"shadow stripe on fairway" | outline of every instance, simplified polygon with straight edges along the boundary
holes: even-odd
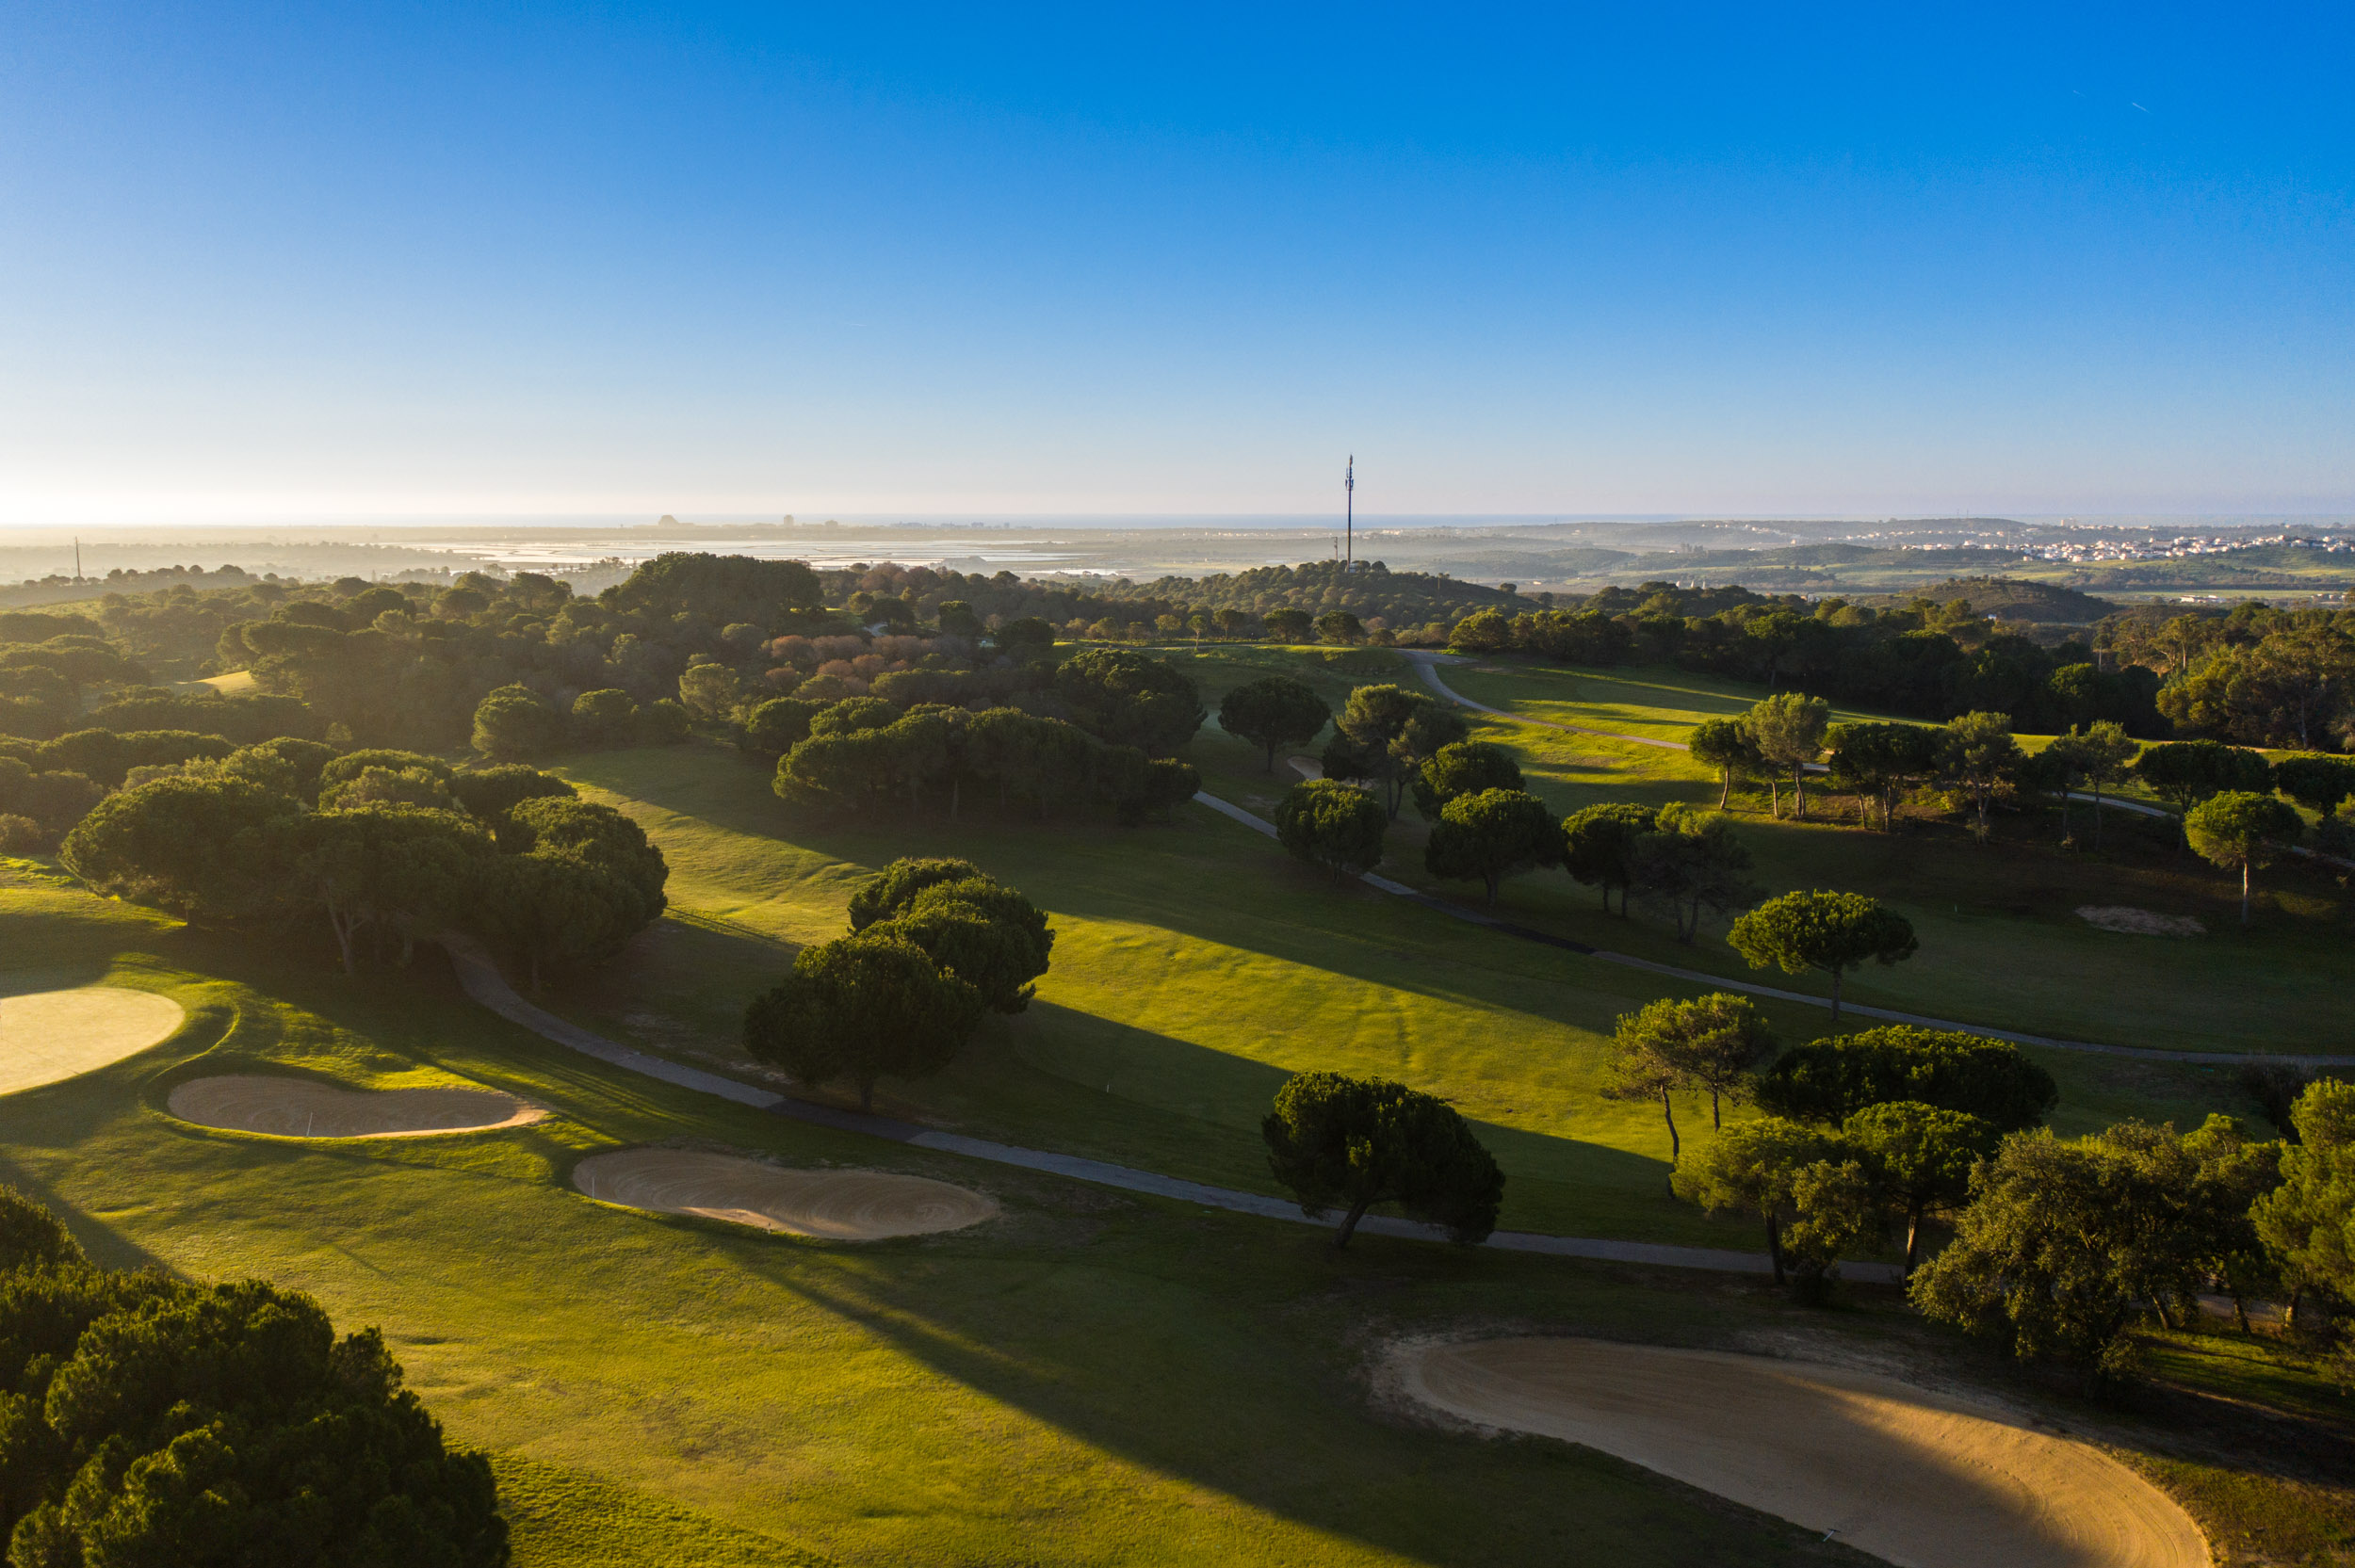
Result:
[[[1079,1156],[998,1143],[889,1118],[814,1104],[624,1046],[529,1004],[507,983],[489,953],[473,938],[452,930],[437,938],[470,999],[536,1035],[626,1071],[811,1123],[930,1150],[1272,1220],[1323,1225],[1330,1221],[1304,1215],[1296,1204],[1276,1197],[1225,1188]],[[1654,1266],[1758,1274],[1771,1273],[1771,1261],[1763,1253],[1498,1231],[1481,1244],[1502,1250]],[[1389,1216],[1366,1216],[1357,1227],[1362,1233],[1445,1243],[1444,1229]],[[1896,1283],[1899,1273],[1892,1265],[1843,1263],[1844,1277],[1874,1283]]]

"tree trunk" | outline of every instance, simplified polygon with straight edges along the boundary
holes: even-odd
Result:
[[[1909,1279],[1917,1262],[1919,1235],[1923,1220],[1922,1209],[1917,1205],[1908,1210],[1907,1241],[1901,1275],[1901,1279]]]
[[[2246,1338],[2253,1334],[2243,1294],[2235,1287],[2231,1293],[2239,1330]]]
[[[1807,803],[1804,786],[1804,764],[1795,765],[1794,777],[1795,816],[1798,821],[1805,821],[1807,817]]]
[[[1355,1230],[1372,1201],[1370,1197],[1359,1200],[1347,1211],[1335,1237],[1334,1246],[1336,1251],[1345,1248]]]
[[[348,977],[355,973],[350,933],[347,921],[330,905],[328,909],[328,914],[332,929],[338,943],[343,970]]]
[[[1664,1087],[1660,1093],[1667,1130],[1671,1140],[1671,1158],[1672,1172],[1681,1159],[1681,1141],[1675,1123],[1669,1091]]]
[[[1778,1218],[1770,1211],[1765,1218],[1774,1281],[1777,1286],[1783,1286],[1787,1283],[1779,1237]]]
[[[1730,790],[1733,776],[1731,768],[1721,768],[1721,788],[1720,812],[1729,808]]]
[[[1494,906],[1498,900],[1501,880],[1499,874],[1489,873],[1485,877],[1486,891],[1486,903],[1490,906]]]
[[[1274,757],[1276,747],[1275,743],[1272,740],[1267,744],[1264,771],[1272,773],[1274,769]]]
[[[1770,771],[1768,775],[1770,784],[1770,818],[1778,819],[1779,814],[1779,774]]]
[[[2240,911],[2240,924],[2245,929],[2249,923],[2250,879],[2250,865],[2248,860],[2244,858]]]
[[[2097,853],[2101,850],[2103,834],[2103,800],[2101,786],[2098,780],[2094,780],[2093,785],[2094,820],[2095,826],[2095,847]]]
[[[1842,974],[1841,968],[1835,967],[1831,971],[1830,1022],[1833,1032],[1837,1033],[1839,1025]]]
[[[1722,1131],[1720,1106],[1720,1086],[1712,1082],[1710,1089],[1713,1122],[1713,1131]]]

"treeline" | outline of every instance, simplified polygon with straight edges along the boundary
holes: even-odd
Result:
[[[1990,622],[1962,599],[1880,610],[1842,600],[1765,599],[1738,590],[1685,590],[1667,583],[1647,583],[1632,590],[1606,589],[1577,606],[1520,613],[1481,612],[1452,627],[1449,646],[1481,655],[1511,653],[1587,665],[1664,664],[1934,719],[1979,710],[2009,713],[2026,729],[2046,734],[2098,720],[2118,721],[2136,736],[2164,737],[2170,730],[2156,703],[2160,676],[2140,665],[2103,670],[2089,644],[2071,640],[2048,649]]]
[[[0,1186],[0,1410],[6,1417],[0,1526],[10,1564],[430,1564],[447,1568],[502,1568],[511,1557],[491,1468],[483,1454],[449,1447],[373,1328],[338,1337],[317,1301],[259,1281],[209,1285],[178,1279],[157,1268],[122,1271],[96,1266],[54,1215],[11,1188]]]
[[[2097,642],[2120,660],[2157,671],[2163,678],[2157,706],[2181,734],[2241,744],[2314,752],[2355,750],[2355,608],[2288,610],[2249,601],[2226,611],[2184,614],[2161,619],[2145,613],[2109,617],[2097,629]]]
[[[450,928],[472,932],[525,968],[536,987],[548,970],[578,970],[610,957],[663,912],[667,866],[634,821],[610,808],[579,800],[564,781],[517,765],[460,773],[434,757],[386,749],[340,753],[318,742],[281,739],[159,768],[104,800],[65,836],[60,861],[93,888],[161,906],[191,919],[252,928],[313,923],[327,928],[348,974],[365,958],[407,962],[415,943]]]

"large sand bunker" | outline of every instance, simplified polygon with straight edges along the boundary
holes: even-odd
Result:
[[[643,1148],[593,1156],[579,1162],[572,1176],[577,1188],[595,1199],[638,1208],[693,1215],[812,1237],[862,1240],[954,1230],[995,1217],[999,1207],[991,1198],[953,1185],[910,1175],[858,1170],[795,1170],[722,1154]]]
[[[2086,1444],[2035,1431],[2018,1414],[1925,1391],[1887,1377],[1816,1365],[1571,1338],[1523,1338],[1408,1349],[1398,1362],[1408,1393],[1461,1419],[1577,1442],[1804,1527],[1907,1568],[2203,1568],[2211,1560],[2198,1528],[2175,1503],[2120,1463]]]
[[[101,985],[0,997],[0,1094],[62,1080],[99,1068],[161,1043],[180,1027],[186,1015],[178,1003],[152,992]]]
[[[180,1119],[211,1127],[294,1138],[387,1138],[418,1137],[522,1125],[541,1120],[547,1112],[502,1091],[450,1088],[422,1088],[375,1091],[351,1090],[306,1079],[271,1075],[226,1075],[192,1079],[174,1087],[167,1101],[170,1111]]]

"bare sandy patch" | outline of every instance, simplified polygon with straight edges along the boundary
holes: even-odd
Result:
[[[2017,1412],[1939,1394],[1864,1370],[1743,1355],[1567,1338],[1516,1338],[1400,1348],[1400,1382],[1415,1398],[1465,1421],[1574,1441],[1833,1538],[1905,1568],[2203,1568],[2211,1562],[2201,1533],[2184,1511],[2151,1483],[2089,1445],[2037,1430]]]
[[[702,1152],[642,1148],[592,1156],[574,1168],[574,1185],[587,1196],[630,1207],[691,1215],[817,1238],[865,1240],[954,1230],[996,1217],[999,1209],[994,1199],[960,1187],[917,1176],[873,1171],[786,1169],[746,1157]]]
[[[2178,937],[2204,935],[2207,929],[2200,920],[2187,916],[2171,916],[2129,906],[2083,906],[2074,911],[2077,916],[2099,929],[2121,933]]]
[[[0,997],[0,1094],[63,1080],[122,1059],[163,1042],[181,1026],[186,1015],[178,1002],[154,993],[123,987],[99,985]]]
[[[210,687],[219,694],[226,695],[249,692],[255,689],[256,678],[251,671],[240,671],[202,679],[197,683]]]
[[[166,1102],[174,1117],[210,1127],[300,1139],[395,1138],[432,1136],[525,1125],[544,1119],[547,1111],[503,1091],[452,1088],[358,1091],[308,1079],[262,1075],[201,1077],[175,1086]]]
[[[1289,765],[1305,780],[1318,780],[1324,776],[1321,763],[1318,759],[1303,755],[1296,755],[1289,758]]]

